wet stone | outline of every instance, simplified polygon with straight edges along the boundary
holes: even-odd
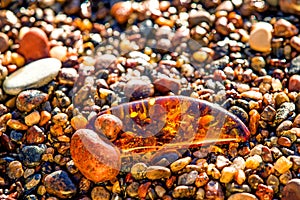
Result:
[[[159,197],[163,197],[166,192],[166,191],[162,186],[158,185],[155,187],[155,191]]]
[[[197,177],[195,181],[195,185],[198,187],[201,187],[207,184],[209,180],[209,176],[204,172],[203,172],[201,173],[200,173]]]
[[[300,186],[300,179],[293,179],[289,181],[283,189],[282,196],[282,200],[296,200],[300,199],[300,192],[299,194]]]
[[[290,114],[290,113],[295,111],[295,104],[291,102],[286,102],[282,104],[281,105],[277,110],[275,117],[274,123],[277,124],[278,124],[287,118]]]
[[[272,200],[273,198],[274,192],[272,188],[272,187],[264,185],[265,184],[259,184],[255,194],[257,195],[255,196],[258,196],[260,200]]]
[[[294,92],[300,92],[300,75],[294,75],[292,76],[291,76],[289,80],[289,84],[288,88],[290,92],[296,91]]]
[[[270,52],[271,48],[272,31],[273,29],[272,25],[266,22],[257,22],[252,29],[252,30],[250,33],[249,42],[251,50],[252,49],[261,52]]]
[[[10,132],[10,136],[11,140],[17,143],[21,143],[22,142],[23,134],[22,133],[15,130],[13,130]]]
[[[132,182],[126,189],[126,193],[131,197],[137,197],[138,195],[138,191],[140,184],[137,182]]]
[[[224,183],[228,183],[232,181],[236,173],[236,169],[233,167],[224,167],[221,172],[220,182]]]
[[[212,180],[210,181],[209,181],[205,187],[206,193],[206,197],[207,199],[224,200],[224,195],[221,184],[218,182]]]
[[[258,200],[256,196],[252,194],[248,193],[235,193],[237,194],[233,194],[228,197],[228,200]]]
[[[288,21],[284,19],[279,19],[274,25],[274,35],[278,37],[291,37],[298,34],[299,31],[296,26],[291,23]]]
[[[247,124],[248,122],[249,117],[248,116],[247,112],[243,109],[237,106],[233,106],[229,109],[229,113],[230,112],[237,116],[243,123]]]
[[[50,55],[50,51],[48,38],[44,31],[43,30],[36,27],[34,27],[29,29],[29,31],[25,33],[25,34],[20,41],[20,46],[18,50],[16,50],[26,58],[27,62],[30,61],[37,60],[43,58],[49,57]]]
[[[68,175],[65,171],[60,170],[58,171],[52,172],[51,174],[47,175],[44,179],[44,184],[48,193],[56,196],[63,199],[72,197],[73,196],[76,194],[76,187]]]
[[[127,82],[124,88],[124,92],[125,96],[126,96],[130,99],[135,99],[146,98],[152,95],[153,91],[151,84],[148,83],[143,80],[131,80]]]
[[[281,157],[277,159],[274,165],[274,169],[281,174],[285,173],[287,171],[292,167],[293,163],[285,157],[283,156],[281,156]]]
[[[47,84],[56,77],[62,65],[60,61],[54,58],[44,58],[46,59],[42,59],[32,62],[17,70],[14,73],[10,74],[7,78],[3,83],[3,88],[6,93],[13,95],[15,95],[26,89],[37,88],[41,87]]]
[[[192,160],[191,157],[184,157],[186,158],[182,158],[177,160],[170,165],[171,171],[173,172],[177,172],[179,171],[188,165],[191,161]]]
[[[46,136],[42,130],[37,126],[35,125],[33,126],[28,129],[25,138],[26,136],[26,142],[29,144],[38,144],[43,143],[46,138]]]
[[[25,165],[29,167],[33,167],[39,165],[41,161],[42,153],[43,155],[46,149],[44,145],[36,146],[37,145],[32,145],[30,146],[24,146],[21,150],[20,154],[20,158]]]
[[[131,173],[133,177],[137,180],[139,180],[145,178],[147,166],[145,163],[138,163],[134,164],[131,168]]]
[[[7,174],[10,179],[17,179],[23,176],[24,172],[23,167],[21,162],[17,161],[13,161],[11,162],[10,162],[7,168]]]
[[[279,107],[282,103],[287,102],[289,102],[289,97],[283,92],[278,93],[275,97],[275,103],[276,107]]]
[[[179,186],[175,187],[172,193],[172,196],[175,198],[189,198],[193,197],[196,192],[196,188],[191,186]]]
[[[43,103],[48,100],[48,94],[42,92],[38,90],[28,90],[21,92],[17,97],[16,102],[16,106],[18,109],[19,110],[25,112],[29,112],[34,109],[41,105]]]
[[[171,176],[171,172],[169,168],[164,167],[160,166],[149,166],[146,170],[146,176],[148,179],[153,180],[164,178],[169,178]]]
[[[108,200],[110,199],[110,195],[109,191],[107,191],[104,187],[100,186],[96,186],[98,187],[94,187],[91,192],[91,196],[92,200]]]
[[[27,183],[24,186],[25,191],[26,193],[30,193],[31,191],[35,189],[40,182],[42,178],[41,174],[35,174],[27,178],[25,182]]]
[[[160,78],[158,78],[153,82],[155,89],[156,90],[161,93],[164,94],[169,93],[167,92],[172,92],[177,95],[181,87],[180,82],[177,80],[172,78],[162,77]]]
[[[241,92],[241,97],[245,98],[249,99],[247,98],[252,99],[257,101],[259,100],[263,100],[263,98],[262,93],[255,91],[247,91],[242,93]]]
[[[263,111],[260,115],[261,115],[261,119],[265,121],[269,121],[267,122],[273,121],[274,118],[276,114],[276,111],[272,106],[268,105]]]
[[[1,32],[0,35],[0,52],[2,53],[6,51],[9,47],[9,38],[6,34]]]
[[[248,182],[251,187],[251,188],[256,189],[257,189],[258,185],[264,183],[263,179],[259,176],[255,174],[253,174],[248,177]]]
[[[196,171],[191,171],[191,172],[183,174],[178,177],[178,185],[190,185],[194,184],[195,181],[198,175],[198,172]]]

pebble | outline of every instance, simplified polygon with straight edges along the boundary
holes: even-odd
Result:
[[[144,179],[146,177],[146,173],[147,165],[144,163],[138,163],[134,164],[131,168],[131,171],[130,171],[133,177],[137,180]]]
[[[209,180],[209,175],[208,177],[207,173],[203,172],[201,173],[197,176],[197,177],[195,181],[195,185],[198,187],[201,187],[207,184]]]
[[[134,80],[129,80],[126,84],[124,88],[124,93],[127,98],[131,99],[135,99],[146,98],[150,96],[152,96],[153,92],[153,86],[145,81],[143,80],[138,80],[132,79]]]
[[[252,91],[252,90],[250,91],[246,91],[241,93],[241,97],[246,98],[252,99],[257,101],[259,100],[263,100],[263,96],[262,93],[256,91]]]
[[[119,134],[123,127],[123,123],[122,122],[119,118],[114,115],[110,114],[104,114],[97,117],[94,123],[94,128],[95,126],[96,130],[103,134],[111,141],[112,141],[116,140]]]
[[[21,39],[19,43],[18,53],[22,54],[25,58],[27,62],[28,62],[36,60],[43,58],[49,57],[50,55],[49,51],[50,51],[49,43],[48,38],[44,31],[42,29],[35,27],[33,27],[28,30]]]
[[[290,92],[296,91],[294,92],[300,92],[300,75],[292,75],[289,80],[289,83],[288,88]]]
[[[296,108],[295,109],[295,104],[291,102],[286,102],[282,104],[281,105],[277,110],[275,117],[274,123],[277,124],[281,123],[284,120],[290,115],[290,113],[294,112]]]
[[[248,124],[249,117],[248,116],[247,112],[243,109],[240,107],[236,106],[232,106],[229,110],[229,112],[233,113],[236,116],[240,119],[243,123]]]
[[[199,188],[196,193],[195,199],[198,200],[204,200],[205,198],[205,190],[203,188]]]
[[[56,77],[62,65],[60,61],[54,58],[45,58],[30,63],[19,69],[13,73],[8,76],[3,83],[3,88],[4,90],[7,94],[16,95],[22,91],[28,89],[34,88],[38,88],[47,84]]]
[[[273,121],[276,114],[276,110],[271,106],[269,105],[265,107],[263,111],[260,115],[262,120],[269,122]]]
[[[300,179],[296,178],[291,180],[284,186],[282,193],[282,198],[280,199],[285,200],[299,200],[300,198],[300,192],[299,194],[300,186]]]
[[[209,181],[205,187],[206,193],[206,197],[207,199],[224,200],[224,195],[221,184],[219,182],[212,180],[210,181]]]
[[[23,112],[29,112],[48,100],[48,94],[42,92],[38,90],[28,90],[21,92],[17,97],[16,102],[16,106],[18,109],[19,110]]]
[[[258,186],[255,194],[257,195],[255,196],[258,196],[260,200],[272,200],[273,198],[274,191],[273,191],[272,187],[264,185],[265,184],[259,184]]]
[[[63,199],[70,198],[76,194],[76,187],[68,175],[68,173],[64,171],[60,170],[58,171],[52,172],[52,173],[47,175],[44,179],[44,184],[48,193],[56,196]]]
[[[76,69],[72,68],[62,68],[59,73],[58,76],[58,80],[60,84],[64,85],[73,86],[78,77],[78,73],[77,73]]]
[[[192,186],[179,186],[175,187],[172,193],[172,196],[175,198],[190,198],[194,196],[196,192],[196,188]]]
[[[246,175],[244,171],[240,169],[239,170],[238,169],[234,178],[236,182],[240,185],[241,185],[245,182],[246,178]]]
[[[275,97],[275,106],[278,107],[283,103],[285,102],[289,102],[289,98],[287,94],[283,92],[280,92],[276,94]]]
[[[296,57],[291,60],[291,62],[288,73],[291,75],[295,74],[299,74],[300,72],[300,55]]]
[[[10,162],[7,168],[7,174],[10,179],[17,179],[23,176],[24,174],[24,172],[22,164],[20,161],[13,161],[11,162]]]
[[[245,192],[241,193],[237,193],[233,194],[228,197],[228,200],[258,200],[258,199],[255,195],[248,193],[244,193]]]
[[[155,180],[165,178],[169,178],[171,176],[171,172],[169,168],[161,166],[151,166],[147,167],[145,174],[147,178],[151,180]]]
[[[42,178],[41,174],[34,174],[32,175],[26,179],[26,185],[25,183],[24,187],[26,194],[28,191],[28,193],[35,189],[40,182]]]
[[[196,171],[192,171],[188,173],[185,173],[179,176],[178,179],[178,185],[190,185],[194,184],[196,179],[198,175],[198,172]]]
[[[64,61],[66,59],[67,53],[67,47],[63,46],[55,46],[51,48],[49,52],[50,56],[50,57],[55,58],[61,61]]]
[[[182,158],[177,160],[170,165],[170,168],[172,172],[177,172],[186,167],[191,161],[192,160],[191,157],[184,157],[186,158]]]
[[[230,166],[228,167],[224,167],[221,172],[220,182],[224,183],[228,183],[231,182],[236,174],[237,171],[236,168]]]
[[[259,155],[256,155],[249,157],[246,159],[245,166],[248,169],[252,169],[254,170],[258,168],[261,164],[263,162],[261,156]]]
[[[298,2],[297,1],[297,0],[288,1],[284,0],[279,0],[279,5],[281,10],[284,12],[292,14],[300,15],[300,6]]]
[[[4,33],[0,32],[0,52],[3,54],[9,47],[9,37]]]
[[[171,92],[175,94],[178,94],[181,87],[181,85],[178,80],[172,78],[162,77],[161,78],[157,78],[153,83],[154,86],[157,91],[163,94],[165,94],[169,92]]]
[[[110,194],[108,190],[101,186],[96,186],[98,187],[94,187],[91,192],[91,196],[92,200],[110,200]]]
[[[288,38],[298,34],[299,31],[296,26],[291,23],[288,21],[284,19],[279,19],[274,25],[274,35],[278,37],[286,37]]]
[[[166,191],[162,186],[158,185],[156,186],[155,187],[155,191],[160,198],[162,198],[166,192]]]
[[[37,166],[40,164],[43,153],[44,155],[45,149],[46,149],[44,145],[37,146],[35,145],[30,145],[28,146],[24,146],[21,150],[20,154],[20,158],[24,164],[25,166],[32,167]]]
[[[251,174],[248,178],[248,180],[247,180],[251,188],[256,189],[257,189],[258,185],[264,183],[263,179],[259,176],[256,174]]]
[[[26,116],[24,118],[25,124],[28,126],[32,126],[39,123],[41,117],[40,116],[39,112],[38,111],[34,111],[32,112]]]
[[[29,144],[40,144],[44,142],[46,138],[46,136],[42,130],[41,129],[41,128],[35,125],[31,127],[27,130],[26,135],[26,142]]]
[[[140,184],[137,182],[132,182],[126,189],[126,193],[131,197],[137,197],[138,195],[138,191]]]
[[[84,116],[80,115],[75,115],[77,116],[73,116],[71,120],[71,125],[75,130],[82,129],[86,128],[86,127],[88,123],[87,119]]]
[[[272,25],[266,22],[257,22],[257,23],[253,25],[251,32],[250,31],[249,42],[250,48],[256,51],[263,52],[270,52],[271,48],[271,44],[272,34],[273,29]]]
[[[293,166],[293,162],[292,162],[284,156],[281,156],[281,157],[277,159],[274,165],[274,169],[281,174],[285,173],[286,172]]]
[[[87,178],[95,182],[101,182],[113,179],[118,175],[121,165],[120,153],[118,149],[112,144],[108,141],[101,139],[96,132],[88,129],[78,129],[73,135],[71,141],[70,148],[70,152],[73,160],[75,164],[82,174]]]
[[[197,10],[192,10],[189,14],[188,22],[189,22],[190,27],[192,27],[201,23],[201,22],[205,22],[211,25],[212,25],[212,24],[214,20],[214,16],[213,16],[208,12],[204,10],[200,10],[196,11]]]
[[[295,49],[296,49],[296,51],[300,52],[300,37],[296,36],[293,36],[290,41],[290,45]]]

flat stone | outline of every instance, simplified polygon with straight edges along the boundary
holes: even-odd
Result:
[[[43,86],[47,84],[56,77],[62,65],[60,61],[58,59],[52,58],[44,58],[46,59],[42,59],[32,62],[16,71],[10,75],[6,78],[3,84],[3,88],[5,92],[11,95],[15,95],[22,91],[26,89],[35,88],[37,88]]]

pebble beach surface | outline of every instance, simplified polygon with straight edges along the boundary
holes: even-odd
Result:
[[[100,1],[58,0],[22,1],[2,0],[0,7],[0,199],[50,200],[65,199],[89,200],[152,199],[169,200],[173,199],[260,200],[300,200],[300,195],[300,11],[300,4],[295,0],[186,0],[160,1],[156,0],[136,1]],[[174,95],[186,96],[212,103],[224,113],[229,112],[236,116],[238,122],[250,136],[245,138],[242,132],[234,132],[239,139],[221,143],[196,145],[184,149],[176,146],[152,155],[150,149],[138,162],[136,154],[125,156],[123,150],[135,150],[140,153],[144,147],[162,146],[153,136],[139,138],[129,131],[124,131],[130,124],[111,114],[96,115],[111,108],[137,100]],[[149,112],[156,126],[153,131],[160,127],[169,128],[175,126],[174,122],[165,120],[162,107],[155,108],[157,112]],[[207,114],[196,120],[205,130],[214,127],[216,116]],[[188,113],[184,107],[180,116],[184,122],[193,121]],[[133,119],[144,113],[132,112],[127,114]],[[194,123],[186,126],[182,123],[180,128],[190,131]],[[223,126],[228,129],[233,127]]]

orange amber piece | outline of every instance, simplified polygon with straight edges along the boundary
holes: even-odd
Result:
[[[198,147],[204,144],[212,144],[216,143],[220,144],[232,142],[243,142],[247,141],[250,135],[249,131],[243,122],[237,117],[218,105],[194,98],[182,96],[165,96],[145,99],[137,101],[125,103],[107,110],[98,114],[98,116],[105,114],[112,114],[121,120],[123,125],[116,139],[113,143],[124,152],[128,151],[137,152],[146,152],[166,148],[191,148]],[[88,128],[94,129],[95,117],[90,122]]]

